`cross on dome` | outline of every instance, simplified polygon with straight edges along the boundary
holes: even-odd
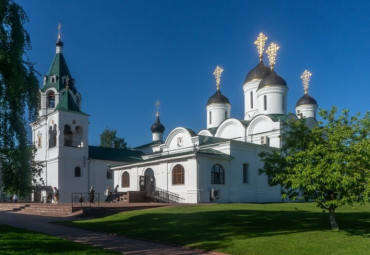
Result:
[[[159,112],[160,102],[157,98],[155,105],[156,109],[156,116],[159,116]]]
[[[308,90],[309,86],[310,78],[312,75],[312,73],[306,69],[302,74],[300,77],[302,80],[304,91],[305,94],[308,94]]]
[[[217,90],[219,90],[220,86],[221,75],[224,70],[220,67],[219,68],[218,64],[214,71],[213,75],[215,76],[216,82]]]
[[[272,71],[274,68],[275,63],[276,65],[276,59],[277,51],[278,51],[280,47],[276,44],[275,43],[271,43],[267,50],[266,51],[266,52],[268,56],[269,62],[271,69]]]
[[[259,60],[262,61],[263,57],[264,47],[265,49],[265,43],[268,38],[267,36],[266,36],[261,32],[254,43],[257,47],[257,50],[259,54]]]

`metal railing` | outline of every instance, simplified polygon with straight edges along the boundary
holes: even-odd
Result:
[[[90,193],[86,192],[86,193],[81,192],[71,193],[71,199],[72,207],[92,207],[90,206],[95,205],[99,206],[100,200],[100,194],[98,193],[94,193],[92,196]]]
[[[185,201],[185,199],[180,197],[178,194],[156,187],[154,191],[145,194],[149,197],[153,199],[154,199],[159,202],[168,203],[181,203]]]

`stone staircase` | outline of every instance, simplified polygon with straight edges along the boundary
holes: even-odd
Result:
[[[82,211],[73,212],[70,204],[62,204],[56,205],[52,204],[34,203],[1,203],[0,206],[0,211],[15,212],[13,213],[25,214],[56,217],[61,217],[72,216],[81,213]]]

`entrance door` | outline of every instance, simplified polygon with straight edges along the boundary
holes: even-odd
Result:
[[[145,178],[145,190],[146,194],[153,194],[155,190],[155,181],[154,172],[151,168],[147,168],[149,169],[146,169],[144,174]]]

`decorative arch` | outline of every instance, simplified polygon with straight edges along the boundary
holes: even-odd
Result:
[[[130,176],[128,172],[126,171],[124,171],[121,176],[121,187],[125,188],[130,187]]]
[[[144,173],[145,181],[145,190],[146,194],[153,194],[155,190],[156,184],[155,176],[154,173],[153,169],[149,168],[147,168]]]
[[[185,184],[185,173],[184,168],[181,164],[177,164],[173,167],[172,172],[172,185],[181,185]]]
[[[184,128],[182,127],[178,127],[174,129],[173,129],[167,137],[167,138],[164,144],[166,149],[167,148],[171,148],[186,147],[193,146],[192,140],[191,140],[193,136],[196,136],[196,134],[193,130]],[[180,142],[178,138],[182,138]]]
[[[222,122],[218,128],[217,131],[214,136],[217,137],[228,139],[243,138],[246,136],[246,129],[242,122],[241,121],[233,118],[231,118]]]
[[[211,169],[211,184],[225,184],[225,171],[222,165],[220,164],[214,164]]]
[[[273,126],[273,122],[271,118],[265,115],[259,115],[252,119],[247,129],[247,135],[249,136],[254,134],[266,132],[271,131],[271,130]]]

